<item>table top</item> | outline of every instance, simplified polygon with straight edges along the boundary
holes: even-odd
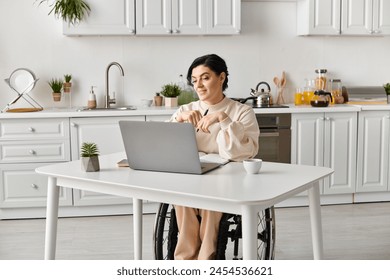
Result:
[[[81,168],[81,164],[79,160],[40,167],[36,169],[37,173],[57,178],[57,184],[61,186],[143,199],[168,203],[172,203],[201,208],[202,206],[208,209],[233,210],[229,213],[239,212],[239,205],[260,205],[264,207],[268,207],[304,191],[312,187],[312,183],[333,173],[331,168],[278,163],[264,162],[259,174],[247,174],[242,164],[238,162],[231,162],[217,169],[202,175],[171,173],[133,170],[127,167],[118,167],[116,163],[125,157],[125,153],[117,153],[108,155],[100,156],[100,172],[84,172]],[[212,204],[219,204],[215,208]]]

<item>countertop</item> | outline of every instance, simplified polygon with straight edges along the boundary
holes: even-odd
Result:
[[[136,116],[145,115],[149,116],[164,115],[172,115],[178,108],[167,108],[163,106],[157,107],[152,106],[150,107],[139,107],[135,110],[98,110],[78,111],[79,108],[51,108],[36,112],[24,113],[0,113],[0,119],[34,118],[50,118],[73,117],[80,117],[123,116]],[[364,104],[339,104],[326,107],[313,107],[309,105],[304,105],[296,106],[293,104],[287,104],[288,108],[253,108],[256,114],[287,113],[301,113],[332,112],[349,112],[389,110],[390,112],[390,104],[373,104],[368,103]]]

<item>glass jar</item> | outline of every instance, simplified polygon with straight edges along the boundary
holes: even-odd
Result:
[[[327,80],[326,77],[327,69],[317,69],[316,68],[315,73],[317,73],[317,78],[315,80],[315,86],[317,90],[325,90],[326,88],[326,84]]]
[[[344,98],[342,94],[342,84],[340,79],[332,79],[330,80],[329,81],[329,90],[331,93],[335,104],[340,104],[344,103]]]
[[[308,105],[310,105],[310,102],[314,94],[315,88],[315,80],[306,80],[306,83],[303,90],[303,104]]]

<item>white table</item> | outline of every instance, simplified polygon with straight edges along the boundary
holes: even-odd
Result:
[[[55,164],[37,168],[35,172],[48,176],[48,190],[45,250],[45,259],[55,259],[59,197],[59,186],[103,193],[133,198],[134,230],[134,259],[142,259],[142,200],[147,200],[212,210],[242,215],[243,253],[244,259],[256,259],[257,249],[257,213],[264,209],[274,205],[308,189],[314,259],[323,259],[322,225],[321,220],[319,190],[319,180],[331,174],[333,170],[329,168],[264,162],[260,174],[247,175],[241,163],[230,163],[222,167],[203,175],[195,175],[157,172],[139,171],[117,167],[116,163],[125,157],[124,152],[100,157],[101,172],[82,172],[80,161],[75,161]]]

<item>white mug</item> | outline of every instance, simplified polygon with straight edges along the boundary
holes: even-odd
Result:
[[[245,169],[248,174],[257,174],[260,170],[262,166],[262,159],[246,159],[248,160],[244,160],[243,163]]]

